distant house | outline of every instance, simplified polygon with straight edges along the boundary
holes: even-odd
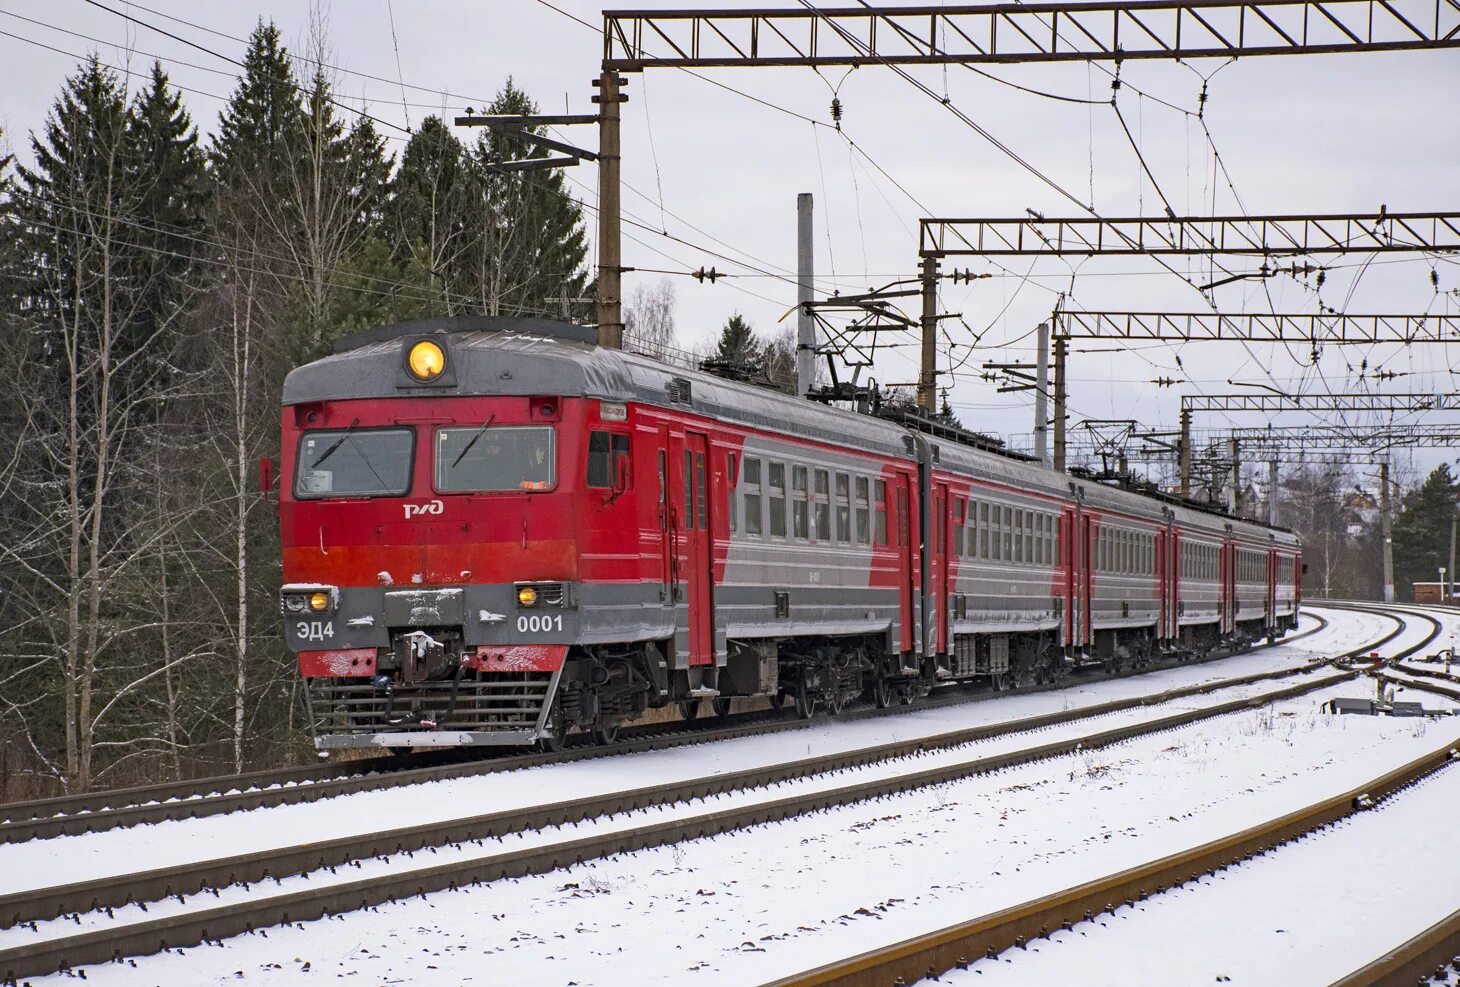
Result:
[[[1357,489],[1345,496],[1343,504],[1345,516],[1348,518],[1347,531],[1351,537],[1358,537],[1364,530],[1377,522],[1379,513],[1379,505],[1376,497],[1364,491]]]
[[[1448,588],[1452,596],[1451,603],[1460,598],[1457,594],[1454,584],[1435,582],[1416,582],[1413,584],[1414,590],[1414,599],[1416,603],[1427,603],[1431,604],[1444,603],[1444,592]]]

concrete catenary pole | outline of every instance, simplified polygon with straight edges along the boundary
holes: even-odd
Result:
[[[1381,534],[1383,545],[1383,584],[1384,602],[1391,603],[1395,600],[1393,557],[1392,524],[1390,510],[1389,465],[1387,460],[1380,463],[1379,469],[1381,528]]]
[[[622,347],[623,321],[622,311],[621,194],[620,76],[614,71],[603,71],[598,82],[599,126],[598,198],[597,332],[599,346],[617,349]]]
[[[1240,444],[1237,439],[1230,439],[1229,444],[1229,450],[1231,466],[1229,510],[1234,517],[1239,515],[1241,504],[1241,477]]]
[[[1189,408],[1183,407],[1180,414],[1180,434],[1178,442],[1179,456],[1179,491],[1182,497],[1190,496],[1191,469],[1191,417],[1192,413]]]
[[[1053,470],[1064,473],[1066,466],[1066,384],[1066,358],[1068,347],[1068,339],[1062,335],[1055,335],[1053,342]]]
[[[1277,458],[1269,461],[1269,486],[1268,525],[1277,527],[1279,514],[1278,507],[1278,498],[1279,464]]]
[[[815,385],[816,335],[814,319],[807,305],[814,300],[813,194],[807,192],[797,194],[798,316],[797,321],[796,380],[797,395],[804,397]]]
[[[934,257],[924,257],[921,262],[922,311],[920,324],[921,340],[921,355],[917,391],[917,408],[923,414],[930,417],[936,413],[936,351],[938,322],[937,313],[937,294],[938,260]]]
[[[1048,410],[1047,406],[1049,379],[1049,338],[1050,328],[1048,323],[1040,323],[1037,332],[1037,353],[1036,382],[1034,402],[1034,422],[1035,454],[1042,465],[1048,465]]]
[[[1449,556],[1449,593],[1445,598],[1446,603],[1450,603],[1455,595],[1454,588],[1456,576],[1457,515],[1452,513],[1450,529]],[[1457,505],[1457,513],[1460,513],[1460,505]]]

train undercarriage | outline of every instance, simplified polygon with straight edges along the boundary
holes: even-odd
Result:
[[[405,749],[422,746],[537,745],[546,750],[560,750],[572,732],[586,733],[601,745],[615,742],[623,726],[651,710],[677,705],[682,718],[695,719],[706,699],[717,716],[727,716],[735,698],[765,698],[775,709],[791,704],[801,718],[840,713],[850,704],[862,700],[878,708],[911,703],[945,683],[985,681],[992,690],[1056,684],[1074,670],[1090,668],[1121,675],[1158,662],[1206,657],[1219,649],[1234,653],[1282,636],[1295,622],[1286,620],[1273,629],[1260,619],[1237,623],[1234,633],[1222,635],[1215,623],[1184,625],[1175,639],[1158,640],[1153,626],[1096,630],[1090,646],[1062,647],[1054,630],[953,636],[951,653],[927,658],[889,651],[882,635],[807,637],[729,641],[725,666],[673,670],[657,642],[572,647],[558,671],[486,672],[468,667],[447,633],[409,636],[380,661],[372,677],[311,679],[305,694],[311,720],[322,747],[382,746]]]

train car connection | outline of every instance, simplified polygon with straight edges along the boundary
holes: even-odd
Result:
[[[1291,533],[1063,474],[971,444],[968,432],[857,414],[595,345],[593,330],[547,320],[458,317],[384,327],[341,340],[334,354],[290,372],[284,387],[279,503],[285,580],[280,596],[286,642],[297,655],[318,748],[532,745],[555,749],[576,729],[606,743],[645,710],[676,704],[690,717],[706,699],[722,714],[736,696],[794,703],[803,717],[865,696],[880,705],[913,699],[943,681],[1048,682],[1081,665],[1136,666],[1161,654],[1201,652],[1279,636],[1296,624],[1301,550]]]

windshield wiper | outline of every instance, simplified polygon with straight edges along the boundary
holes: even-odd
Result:
[[[451,464],[453,470],[460,462],[477,441],[493,423],[495,419],[495,412],[474,434]]]
[[[335,442],[331,444],[321,456],[312,464],[311,469],[316,469],[326,461],[344,442],[359,423],[359,419],[355,418]]]

